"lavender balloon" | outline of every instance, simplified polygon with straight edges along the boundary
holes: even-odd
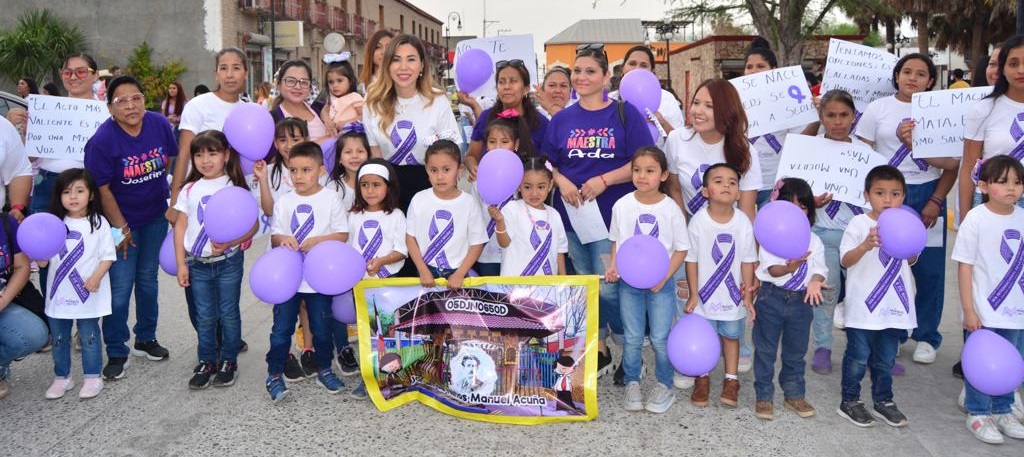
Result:
[[[657,238],[647,235],[634,235],[619,245],[616,254],[616,267],[622,280],[631,286],[638,289],[649,289],[655,286],[666,277],[669,266],[669,256],[667,251]]]
[[[319,293],[327,295],[338,295],[353,288],[366,273],[366,263],[362,256],[355,248],[348,244],[337,240],[330,240],[319,243],[306,254],[302,269],[303,277],[310,286]]]
[[[346,324],[355,324],[357,320],[354,304],[354,297],[353,292],[351,290],[339,295],[335,295],[332,299],[332,315],[336,321]]]
[[[756,215],[753,227],[756,240],[769,252],[784,259],[798,259],[806,254],[810,245],[811,233],[809,220],[805,212],[796,205],[787,201],[777,200],[764,205]]]
[[[251,229],[259,216],[259,210],[258,205],[252,195],[248,190],[235,186],[229,186],[218,191],[211,196],[203,212],[204,216],[204,226],[212,241],[220,243],[225,243],[239,239]]]
[[[475,48],[464,52],[456,58],[455,65],[456,83],[460,91],[468,93],[477,89],[489,80],[493,72],[494,64],[490,56],[484,50]]]
[[[971,333],[964,345],[961,358],[965,378],[974,387],[983,393],[993,396],[999,396],[1012,393],[1024,380],[1024,361],[1014,344],[993,331],[985,329],[980,329]]]
[[[523,181],[524,170],[522,161],[515,152],[505,149],[495,149],[486,153],[481,160],[477,170],[477,176],[476,185],[480,198],[489,205],[497,205],[506,200],[513,195]]]
[[[248,159],[244,157],[240,157],[240,166],[244,175],[253,175],[253,169],[255,162]]]
[[[256,260],[250,272],[249,279],[249,285],[254,295],[262,301],[271,304],[280,304],[290,299],[297,293],[302,281],[302,268],[303,262],[302,255],[285,247],[277,247],[266,252]]]
[[[646,115],[646,111],[656,112],[660,106],[662,94],[660,83],[656,75],[649,70],[639,69],[628,72],[621,80],[619,92],[620,98],[632,104],[639,109],[642,113]]]
[[[159,263],[162,270],[166,273],[172,276],[176,276],[178,271],[174,242],[174,230],[169,230],[162,243],[159,254]]]
[[[331,177],[332,171],[336,164],[336,156],[337,138],[328,138],[321,147],[323,155],[323,160],[327,175]]]
[[[705,318],[696,314],[683,314],[670,332],[667,342],[667,349],[669,360],[678,372],[691,377],[697,377],[702,376],[712,371],[716,365],[721,354],[721,345],[717,334]]]
[[[31,259],[39,261],[48,260],[62,250],[65,246],[68,230],[63,221],[55,215],[48,213],[36,213],[25,218],[17,228],[16,237],[19,248]]]
[[[255,103],[240,103],[233,108],[224,121],[223,131],[230,145],[243,156],[254,162],[263,159],[269,151],[273,142],[274,130],[274,122],[272,117],[266,109]]]
[[[881,243],[881,249],[887,254],[897,259],[909,259],[921,253],[927,244],[927,230],[919,216],[914,212],[898,208],[891,208],[882,212],[878,219],[878,233]]]

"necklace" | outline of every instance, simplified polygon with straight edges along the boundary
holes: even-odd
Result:
[[[407,99],[397,98],[396,114],[400,115],[404,115],[407,108],[417,100],[416,95],[411,98]]]

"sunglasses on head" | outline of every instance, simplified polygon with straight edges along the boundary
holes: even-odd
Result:
[[[502,60],[495,63],[496,70],[500,70],[508,66],[520,68],[525,68],[525,64],[523,60],[519,59],[514,59],[510,60]]]
[[[579,45],[576,49],[577,53],[582,53],[580,52],[586,51],[603,52],[605,44],[601,43],[592,43],[590,44],[583,44]]]

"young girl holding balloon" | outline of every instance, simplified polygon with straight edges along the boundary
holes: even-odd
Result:
[[[523,179],[519,189],[521,199],[508,201],[502,208],[491,204],[487,209],[494,223],[487,226],[489,233],[493,229],[497,242],[503,250],[500,276],[566,275],[565,255],[568,251],[568,242],[561,219],[553,208],[545,204],[553,184],[553,175],[544,157],[525,158]]]
[[[1020,230],[1024,225],[1024,210],[1015,206],[1024,192],[1024,168],[1020,161],[1009,155],[999,155],[987,159],[981,167],[978,183],[983,203],[970,210],[960,227],[951,257],[959,263],[958,274],[964,329],[973,332],[985,328],[1014,344],[1020,337],[1024,328],[1024,295],[1016,285],[1012,271],[1014,257],[1008,254],[1020,238]],[[989,395],[978,388],[992,391],[990,375],[971,376],[970,370],[965,370],[965,407],[967,413],[966,426],[978,440],[992,444],[1003,443],[1003,435],[1024,440],[1024,426],[1012,415],[1013,391],[1000,395]],[[994,243],[993,234],[1001,239],[1000,243]]]
[[[782,344],[782,367],[778,378],[784,393],[784,406],[804,418],[814,416],[816,411],[805,399],[804,373],[806,368],[804,358],[807,351],[808,336],[813,318],[812,307],[820,306],[826,277],[828,273],[822,240],[812,232],[807,254],[797,259],[785,259],[768,252],[763,245],[759,249],[759,265],[755,273],[761,284],[755,303],[757,318],[754,323],[752,337],[755,346],[754,363],[755,390],[756,394],[755,413],[759,419],[773,419],[774,368],[780,340]],[[810,226],[815,223],[815,198],[807,182],[798,178],[786,178],[777,183],[777,194],[773,199],[794,203],[806,214]]]
[[[683,263],[690,246],[685,217],[677,204],[665,194],[669,173],[668,162],[663,152],[656,147],[648,146],[636,151],[631,162],[632,181],[637,190],[619,199],[613,207],[609,238],[612,242],[611,260],[605,272],[605,281],[618,282],[620,278],[619,265],[623,265],[626,276],[619,288],[620,310],[624,328],[623,369],[626,386],[624,406],[627,411],[645,410],[655,413],[664,413],[674,402],[675,396],[672,390],[674,370],[668,359],[667,339],[675,317],[676,306],[673,276]],[[620,249],[635,236],[655,237],[669,259],[666,271],[641,269],[652,259],[644,258],[619,259]],[[658,381],[650,391],[644,405],[640,387],[643,339],[648,325],[650,341],[655,353],[655,372]]]
[[[103,215],[97,186],[89,172],[81,168],[71,168],[58,175],[55,189],[59,191],[59,199],[53,199],[50,212],[63,220],[68,229],[68,237],[74,246],[70,251],[65,247],[50,259],[49,278],[50,287],[46,299],[45,313],[49,318],[55,379],[44,395],[48,399],[60,398],[75,385],[70,375],[71,365],[71,326],[77,321],[82,350],[82,362],[85,379],[79,393],[80,399],[96,397],[104,387],[101,377],[103,347],[100,332],[100,317],[111,315],[111,289],[108,270],[116,259],[115,245],[111,236],[111,227]]]
[[[491,220],[486,221],[486,230],[488,237],[488,241],[485,245],[478,261],[474,266],[476,272],[482,276],[496,276],[501,274],[503,255],[502,247],[497,239],[497,220],[493,218],[494,214],[490,210],[491,205],[478,198],[479,204],[483,212],[491,214]],[[485,146],[487,152],[497,149],[510,150],[520,154],[520,129],[511,121],[500,116],[487,125]],[[505,207],[513,201],[514,195],[495,207],[499,213]],[[475,193],[475,186],[470,193]]]
[[[188,384],[191,390],[206,389],[212,382],[214,386],[225,387],[234,384],[241,339],[241,323],[239,305],[244,266],[244,256],[238,245],[254,235],[258,227],[257,221],[243,237],[221,244],[210,239],[205,224],[204,212],[208,203],[219,190],[234,186],[250,191],[241,169],[240,156],[230,147],[224,134],[216,130],[207,130],[192,138],[190,146],[190,159],[192,166],[173,208],[182,216],[175,219],[174,238],[178,285],[189,289],[195,303],[198,344],[197,350],[199,362]],[[221,336],[218,346],[218,323]]]

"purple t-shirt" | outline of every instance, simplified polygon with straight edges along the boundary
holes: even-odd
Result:
[[[630,103],[624,104],[625,127],[620,120],[616,101],[597,111],[587,111],[578,103],[565,108],[552,117],[541,150],[556,169],[578,187],[582,186],[588,179],[619,168],[630,162],[637,148],[654,145],[645,117]],[[596,199],[606,226],[610,226],[612,207],[617,200],[636,189],[631,182],[611,186]],[[553,205],[561,216],[567,231],[574,231],[567,217],[564,204],[557,191],[557,186]]]
[[[548,127],[550,121],[545,116],[538,113],[538,126],[531,131],[531,137],[535,150],[539,153],[541,149]],[[473,141],[480,141],[484,143],[484,148],[486,151],[486,142],[485,133],[491,109],[489,108],[483,111],[478,121],[474,126],[470,139]]]
[[[85,167],[93,176],[98,186],[108,185],[130,228],[135,229],[145,225],[157,217],[162,217],[168,207],[169,185],[166,178],[168,157],[177,155],[177,144],[170,125],[166,118],[157,113],[146,111],[143,116],[141,133],[136,137],[129,136],[112,117],[101,125],[85,146]]]

